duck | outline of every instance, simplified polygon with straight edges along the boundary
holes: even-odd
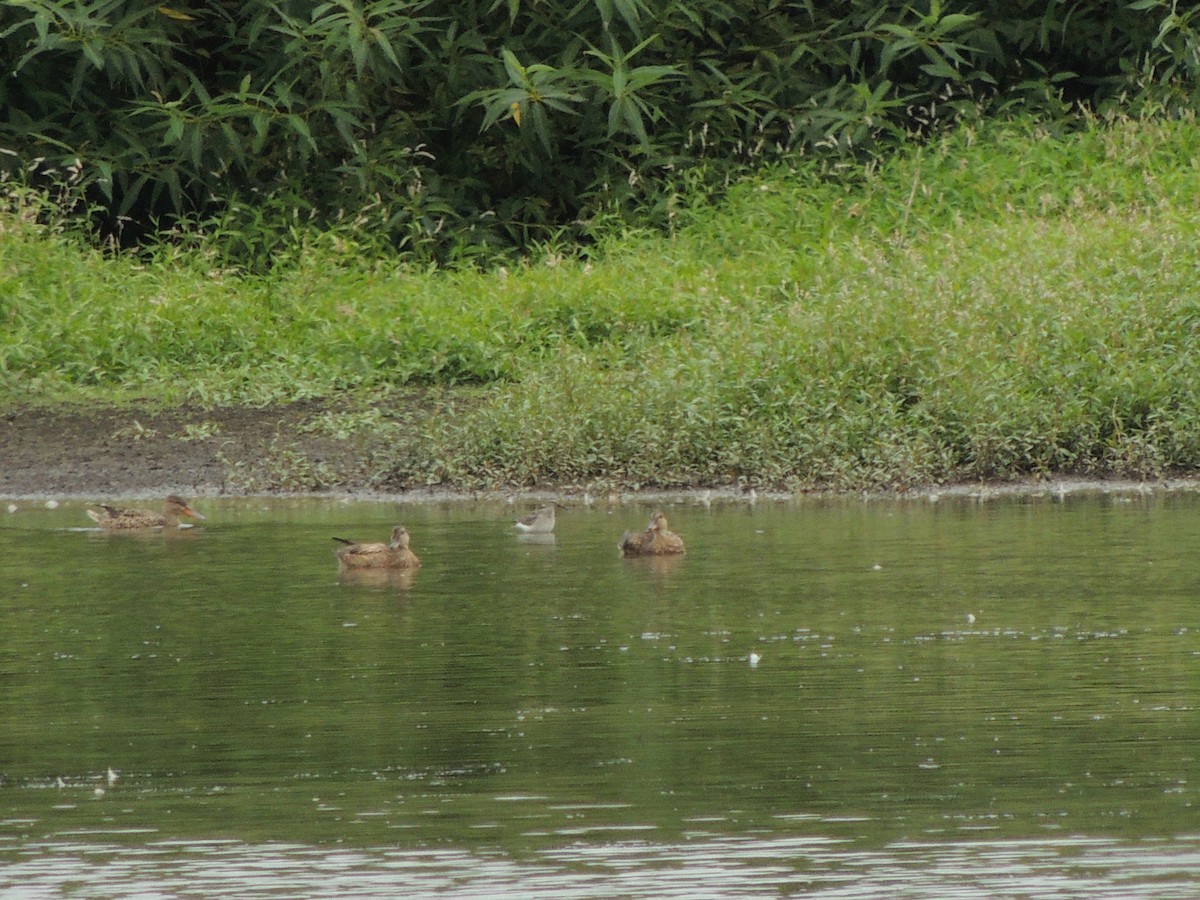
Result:
[[[406,527],[399,525],[393,528],[388,543],[361,543],[338,537],[332,539],[344,545],[335,549],[340,571],[364,569],[414,569],[420,567],[421,563],[417,555],[409,549],[410,535]]]
[[[519,519],[514,523],[514,527],[523,533],[546,534],[553,532],[556,522],[556,515],[555,510],[560,504],[552,502]]]
[[[186,500],[177,495],[168,495],[164,501],[164,508],[162,515],[150,510],[131,508],[124,508],[101,504],[99,510],[87,509],[87,515],[105,530],[124,530],[158,528],[173,528],[180,527],[180,516],[202,520],[206,517],[190,507]]]
[[[625,531],[618,546],[624,556],[657,556],[676,555],[685,553],[684,543],[681,537],[669,530],[666,515],[661,512],[654,512],[645,531],[635,532]]]

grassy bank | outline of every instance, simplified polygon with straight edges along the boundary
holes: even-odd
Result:
[[[353,228],[305,238],[270,276],[242,277],[205,250],[161,250],[155,260],[107,259],[61,233],[32,224],[30,202],[17,200],[0,220],[0,402],[149,395],[168,401],[252,404],[344,393],[347,411],[330,430],[385,433],[396,450],[380,477],[388,485],[439,483],[465,487],[502,484],[872,486],[1057,472],[1134,476],[1200,465],[1200,206],[1200,126],[1190,120],[1099,123],[1056,137],[1027,122],[963,129],[933,145],[905,150],[881,164],[832,172],[814,162],[775,170],[738,186],[718,207],[681,200],[672,236],[620,234],[578,259],[555,249],[506,271],[425,271],[357,252]]]

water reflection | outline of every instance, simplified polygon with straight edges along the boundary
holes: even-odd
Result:
[[[1129,846],[1107,839],[1066,839],[1026,841],[899,842],[878,850],[855,850],[839,840],[818,836],[700,836],[666,844],[640,838],[636,833],[581,836],[586,839],[529,858],[443,847],[402,850],[324,849],[286,843],[248,845],[234,840],[168,841],[131,829],[76,833],[60,843],[34,846],[0,871],[0,889],[19,889],[22,897],[190,896],[233,898],[271,896],[310,897],[357,897],[672,898],[735,898],[803,895],[838,900],[887,897],[915,900],[1023,898],[1053,900],[1064,898],[1170,900],[1193,896],[1194,875],[1200,868],[1200,843],[1189,837],[1173,843]]]
[[[127,541],[151,543],[195,540],[206,531],[203,526],[183,525],[173,528],[121,529],[108,529],[97,526],[71,528],[66,530],[88,534],[91,539],[101,541]]]
[[[363,569],[344,569],[338,573],[338,579],[342,584],[380,588],[389,588],[403,592],[410,591],[415,583],[419,570],[411,569]]]
[[[665,556],[623,556],[622,564],[629,567],[631,571],[643,571],[655,576],[660,584],[665,584],[669,576],[677,571],[686,564],[684,555],[667,555]]]
[[[415,506],[327,501],[207,501],[205,527],[145,537],[77,532],[83,504],[20,510],[0,519],[0,598],[7,628],[0,646],[5,728],[0,729],[0,889],[29,884],[48,897],[85,883],[82,897],[133,893],[247,896],[270,874],[280,896],[471,894],[498,877],[515,896],[621,896],[1118,896],[1192,896],[1200,889],[1194,783],[1200,691],[1192,550],[1197,500],[1183,494],[1156,497],[918,503],[676,504],[667,513],[689,543],[686,557],[621,559],[614,535],[648,508],[573,507],[559,516],[551,544],[514,533],[508,508],[483,503]],[[420,571],[337,574],[328,534],[382,534],[405,520],[423,559]]]
[[[516,540],[522,544],[553,546],[556,544],[556,536],[552,533],[545,533],[529,532],[523,533],[519,532],[515,534]]]

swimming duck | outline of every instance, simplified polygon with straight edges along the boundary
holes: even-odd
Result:
[[[340,572],[351,569],[415,569],[421,566],[419,558],[409,549],[410,535],[405,526],[397,526],[392,530],[389,543],[358,543],[342,538],[332,538],[345,546],[336,549],[335,554],[338,560]]]
[[[159,514],[149,510],[124,508],[100,504],[100,510],[87,509],[88,516],[106,530],[123,530],[157,528],[174,528],[179,526],[181,516],[204,520],[205,516],[192,509],[185,500],[176,494],[165,497],[163,514]]]
[[[540,508],[534,512],[517,520],[513,526],[523,533],[546,534],[554,530],[556,520],[555,509],[559,504],[553,502]]]
[[[659,556],[683,554],[685,550],[682,538],[669,530],[666,516],[661,512],[654,513],[646,530],[639,532],[624,532],[618,547],[624,556]]]

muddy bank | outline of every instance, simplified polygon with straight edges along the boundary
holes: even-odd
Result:
[[[171,492],[192,496],[307,493],[333,493],[369,496],[398,496],[379,481],[382,442],[368,434],[331,434],[325,426],[332,410],[327,402],[313,401],[264,408],[187,406],[166,408],[143,403],[114,406],[11,406],[0,411],[0,497],[56,497],[107,498],[162,496]],[[932,486],[899,494],[888,492],[843,495],[870,498],[905,496],[929,500],[966,496],[984,499],[1019,494],[1062,496],[1090,491],[1136,495],[1168,491],[1200,491],[1200,479],[1191,476],[1149,481],[1113,481],[1064,478],[1003,483]],[[666,497],[689,493],[702,502],[766,499],[777,495],[717,490],[667,493]],[[436,488],[404,493],[405,499],[445,499],[463,495]],[[571,496],[570,492],[520,492],[525,496]],[[665,495],[642,492],[641,498]]]
[[[116,407],[76,406],[14,406],[0,411],[0,494],[8,496],[85,496],[160,495],[173,492],[194,496],[310,490],[321,484],[348,491],[366,490],[372,481],[371,463],[378,448],[364,437],[340,438],[324,433],[319,426],[328,407],[319,401],[264,408],[180,407],[167,408],[137,403]]]

